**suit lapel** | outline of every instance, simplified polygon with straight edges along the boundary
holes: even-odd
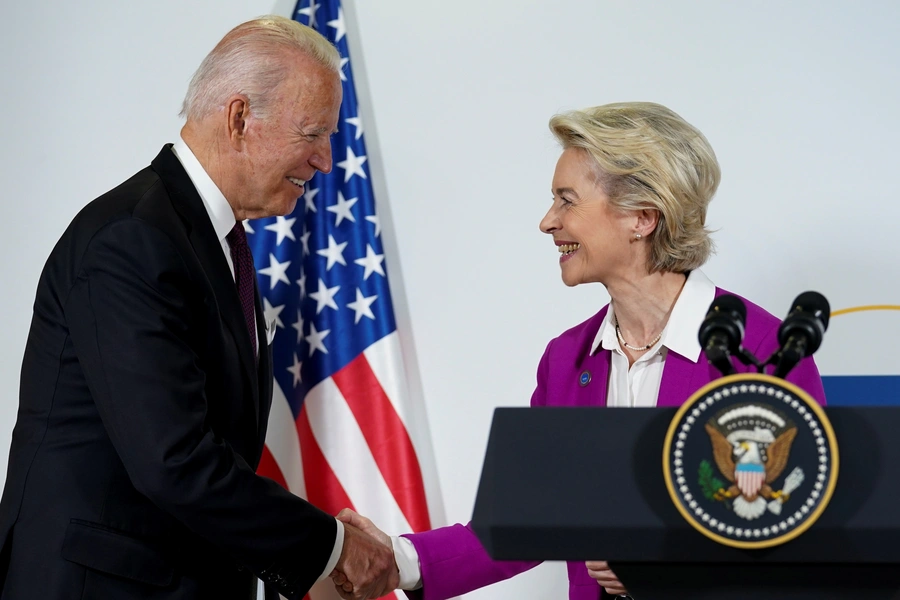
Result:
[[[257,370],[258,386],[257,427],[259,443],[257,457],[261,456],[267,427],[267,420],[270,408],[273,389],[272,384],[273,380],[272,373],[272,347],[268,342],[267,331],[268,327],[262,307],[257,282],[254,280],[257,331],[258,339],[258,365]]]
[[[256,361],[253,352],[251,342],[235,284],[223,253],[221,244],[209,225],[209,236],[195,228],[191,235],[191,242],[204,269],[209,276],[223,321],[237,342],[239,355],[247,380],[251,383],[253,408],[253,413],[258,419],[259,403],[259,390]],[[264,330],[259,344],[265,344],[266,337]],[[262,319],[261,314],[257,319],[258,324]]]
[[[237,342],[240,359],[246,378],[251,383],[253,414],[259,421],[259,384],[256,363],[234,280],[224,255],[221,243],[217,237],[201,199],[184,169],[171,150],[171,145],[166,145],[151,165],[164,183],[175,207],[189,225],[189,239],[213,290],[222,320]],[[263,319],[257,293],[257,328]],[[266,336],[264,330],[260,339],[261,348],[265,347]],[[258,423],[254,423],[254,429],[258,428]]]

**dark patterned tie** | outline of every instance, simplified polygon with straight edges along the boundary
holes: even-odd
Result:
[[[235,281],[246,324],[252,345],[254,358],[257,354],[257,347],[255,313],[254,265],[252,256],[242,222],[237,222],[233,228],[226,237],[229,245],[234,268]]]

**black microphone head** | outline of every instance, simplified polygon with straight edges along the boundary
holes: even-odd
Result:
[[[830,306],[826,298],[820,293],[813,291],[808,291],[801,294],[795,299],[787,316],[779,328],[778,335],[779,344],[783,347],[791,336],[802,336],[806,338],[807,344],[806,356],[813,354],[820,346],[830,318]]]
[[[743,325],[746,321],[746,317],[747,309],[742,299],[734,295],[726,294],[715,298],[710,307],[709,312],[713,311],[720,312],[730,311],[736,313],[739,317],[740,321]]]
[[[744,334],[744,326],[746,319],[746,306],[741,299],[733,295],[723,295],[715,298],[710,307],[698,333],[699,342],[702,348],[706,348],[711,338],[715,335],[723,336],[727,339],[728,351],[733,354],[738,353]]]
[[[799,310],[809,314],[822,321],[823,330],[827,330],[830,317],[830,305],[826,298],[820,293],[813,291],[807,291],[800,294],[795,300],[792,305],[792,311]]]

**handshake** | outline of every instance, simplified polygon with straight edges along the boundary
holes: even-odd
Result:
[[[343,598],[349,600],[358,600],[381,597],[398,588],[400,579],[399,571],[395,560],[390,537],[377,528],[371,521],[349,509],[343,509],[336,517],[344,523],[344,541],[340,557],[330,576],[334,583],[337,593]]]

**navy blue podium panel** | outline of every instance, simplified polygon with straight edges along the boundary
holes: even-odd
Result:
[[[833,407],[825,409],[840,447],[840,470],[833,496],[819,519],[797,538],[778,546],[755,551],[721,545],[692,528],[676,509],[663,477],[663,444],[676,409],[652,408],[499,408],[495,412],[473,515],[473,527],[492,558],[504,560],[609,560],[638,600],[657,598],[740,598],[742,594],[771,593],[780,598],[844,598],[862,589],[872,598],[900,597],[900,407]]]

